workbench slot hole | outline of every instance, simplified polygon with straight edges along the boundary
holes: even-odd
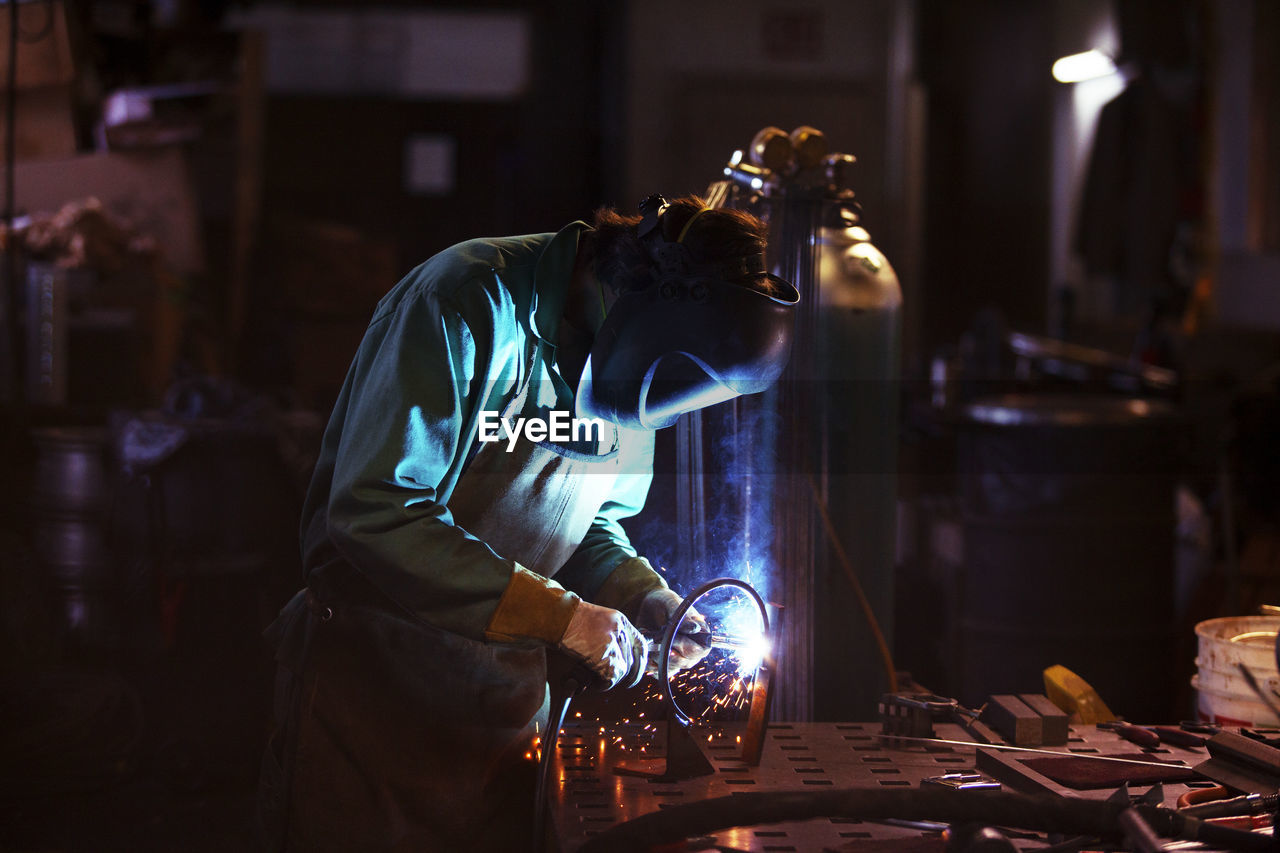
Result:
[[[862,730],[865,726],[862,724],[836,724],[835,727],[838,730]]]
[[[851,748],[856,751],[879,751],[880,747],[877,745],[871,744],[873,745],[852,745]]]
[[[873,738],[869,735],[844,735],[843,738],[850,741],[868,741]]]
[[[892,775],[902,773],[898,768],[872,768],[870,773],[877,775]]]
[[[753,785],[756,783],[754,779],[726,779],[724,784],[733,785]]]
[[[825,773],[825,769],[821,768],[809,768],[793,768],[794,772],[799,773]],[[876,773],[881,771],[872,771]]]
[[[760,831],[758,830],[753,832],[754,837],[767,838],[772,838],[787,837],[787,831]]]
[[[762,849],[765,851],[795,851],[798,849],[793,846],[764,845]]]
[[[935,757],[934,759],[936,763],[949,763],[954,764],[959,763],[963,764],[968,762],[968,759],[958,756],[952,757]]]
[[[864,822],[860,819],[838,817],[833,817],[828,819],[830,823],[838,825],[845,825],[860,824]]]
[[[878,780],[880,785],[885,786],[909,786],[913,783],[907,780],[892,780],[882,779]]]
[[[802,736],[798,735],[784,735],[774,734],[773,737],[776,740],[800,740]]]
[[[861,760],[865,763],[889,763],[892,759],[886,756],[863,756]]]
[[[787,756],[787,759],[792,762],[816,762],[818,759],[812,756]]]
[[[1099,748],[1091,747],[1073,747],[1068,750],[1073,753],[1093,753],[1095,754],[1100,752]]]
[[[842,838],[871,838],[872,836],[871,832],[857,831],[848,831],[844,832],[840,832],[839,835]]]
[[[806,751],[810,748],[808,746],[800,745],[785,745],[780,747],[781,750],[786,751]]]
[[[820,780],[806,779],[801,781],[803,785],[817,785],[830,786],[834,785],[834,782],[830,780]]]
[[[579,809],[587,809],[608,808],[610,804],[606,803],[575,803],[575,807]]]

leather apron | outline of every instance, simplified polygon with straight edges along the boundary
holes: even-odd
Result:
[[[525,757],[547,718],[546,649],[479,642],[427,625],[385,597],[344,560],[313,571],[308,589],[295,596],[272,627],[278,641],[277,730],[264,758],[259,808],[269,848],[291,851],[513,851],[526,849],[531,842],[535,762]],[[447,503],[458,525],[489,545],[496,553],[549,577],[573,554],[611,490],[618,475],[618,431],[609,431],[585,447],[518,440],[509,452],[506,440],[481,445]],[[528,380],[503,415],[548,416],[530,397]],[[529,376],[541,375],[542,350],[539,346]]]

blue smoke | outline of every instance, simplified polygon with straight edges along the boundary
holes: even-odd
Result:
[[[734,577],[749,583],[764,599],[769,600],[775,572],[773,556],[774,536],[773,517],[777,475],[777,446],[781,420],[774,407],[757,398],[744,398],[711,414],[706,427],[719,427],[720,440],[709,442],[711,458],[707,460],[707,546],[699,584],[715,577]]]
[[[663,466],[667,472],[675,471],[673,497],[663,490],[650,495],[650,505],[633,531],[635,543],[654,565],[668,572],[667,580],[678,593],[686,594],[710,580],[727,576],[748,582],[767,601],[774,587],[776,568],[774,558],[774,498],[779,475],[777,450],[782,421],[769,392],[702,410],[700,458],[690,461],[689,470]],[[701,494],[701,507],[693,513],[695,521],[679,516],[679,502],[695,503]]]

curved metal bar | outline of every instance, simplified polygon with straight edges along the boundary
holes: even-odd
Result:
[[[660,648],[659,677],[662,684],[664,696],[677,721],[686,726],[692,722],[679,706],[671,689],[669,667],[671,648],[679,627],[694,603],[712,590],[725,586],[735,586],[747,592],[756,603],[760,611],[762,623],[762,633],[768,637],[769,619],[766,605],[759,593],[748,583],[736,578],[722,577],[711,580],[699,587],[686,597],[674,612],[664,631]]]

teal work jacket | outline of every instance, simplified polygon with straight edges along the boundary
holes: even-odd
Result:
[[[451,494],[476,447],[480,413],[502,411],[529,377],[541,403],[572,414],[574,395],[557,368],[554,347],[581,235],[590,227],[577,221],[557,233],[468,241],[447,249],[415,268],[379,302],[348,372],[328,424],[303,511],[301,532],[304,566],[309,572],[340,555],[397,603],[431,625],[480,641],[516,564],[455,524],[448,505]],[[653,433],[622,430],[619,441],[621,475],[576,552],[555,575],[556,581],[588,600],[621,562],[637,555],[619,522],[642,509],[652,479]],[[548,345],[537,376],[528,377],[539,340]]]

